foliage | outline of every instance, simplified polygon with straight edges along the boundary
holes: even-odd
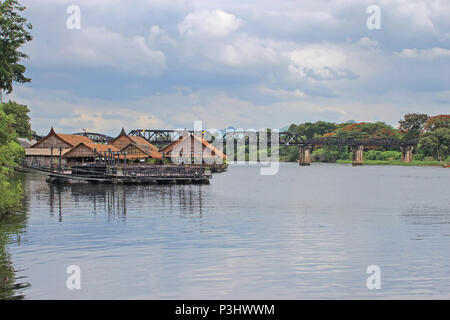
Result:
[[[0,105],[0,109],[7,115],[12,115],[14,122],[12,126],[16,133],[18,137],[26,138],[31,139],[32,133],[30,122],[30,117],[27,115],[30,111],[26,105],[22,105],[10,100],[9,102]]]
[[[441,127],[431,131],[423,133],[420,138],[418,147],[419,151],[424,153],[424,154],[433,156],[436,160],[443,161],[450,153],[450,128],[446,127]]]
[[[347,125],[341,128],[337,129],[334,136],[344,138],[350,138],[364,140],[364,139],[379,138],[394,137],[398,137],[399,133],[392,126],[388,125],[383,122],[370,123],[366,123],[358,123]]]
[[[328,147],[323,147],[312,151],[311,158],[312,161],[331,162],[335,162],[338,160],[345,159],[349,159],[351,155],[348,150],[348,147],[344,146],[332,146]]]
[[[27,42],[33,40],[30,31],[32,27],[27,21],[26,19],[19,14],[26,8],[18,3],[17,0],[6,0],[1,2],[0,3],[0,94],[4,89],[8,94],[12,92],[12,83],[14,82],[25,83],[30,81],[30,79],[24,76],[26,70],[25,66],[21,64],[22,60],[28,56],[19,50],[20,47]]]
[[[323,121],[319,121],[314,123],[304,123],[299,125],[291,124],[289,127],[288,131],[299,134],[299,135],[308,139],[315,137],[319,137],[324,135],[324,134],[332,132],[338,128],[338,124]]]
[[[401,152],[389,150],[390,151],[370,150],[366,152],[365,152],[363,156],[364,160],[401,160]]]
[[[15,141],[16,133],[13,127],[14,125],[14,117],[11,115],[6,115],[0,108],[0,195],[1,193],[0,202],[0,215],[11,211],[20,206],[22,195],[20,184],[12,185],[9,180],[15,167],[23,156],[23,148]]]
[[[387,165],[408,166],[442,166],[442,163],[438,161],[434,160],[430,161],[421,161],[403,162],[400,160],[364,160],[364,165]],[[351,164],[353,160],[337,160],[338,165],[339,164]]]
[[[439,116],[434,116],[429,118],[424,127],[425,131],[430,132],[428,131],[433,131],[440,128],[450,128],[450,115],[437,115]]]
[[[429,118],[429,116],[425,114],[414,113],[410,113],[405,115],[403,120],[399,120],[399,129],[402,133],[405,140],[411,140],[418,139],[420,134],[423,132],[425,124]]]

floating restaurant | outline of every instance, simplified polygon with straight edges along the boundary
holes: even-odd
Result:
[[[221,163],[226,156],[203,139],[189,134],[183,137],[160,150],[144,138],[127,135],[123,129],[117,137],[105,143],[96,143],[86,135],[72,134],[59,134],[52,128],[47,135],[25,150],[26,159],[25,163],[26,167],[46,172],[50,181],[80,180],[92,182],[143,183],[159,183],[164,182],[177,183],[208,183],[211,176],[211,168],[206,168],[206,163],[212,164]],[[176,158],[174,152],[183,159],[167,165],[165,164]],[[201,160],[191,152],[199,147]],[[197,159],[197,165],[186,160]]]

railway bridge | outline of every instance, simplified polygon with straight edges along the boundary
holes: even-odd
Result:
[[[413,140],[407,141],[392,137],[386,138],[356,139],[350,138],[328,137],[322,137],[306,139],[295,133],[285,131],[279,133],[279,139],[278,144],[281,146],[295,146],[299,147],[299,164],[303,166],[311,164],[311,151],[314,147],[321,146],[348,146],[352,152],[352,165],[363,165],[363,151],[365,147],[379,146],[386,147],[399,147],[402,153],[402,161],[407,162],[411,162],[413,158],[412,155],[414,148],[418,145],[418,140]],[[187,132],[193,135],[194,131],[180,130],[168,130],[160,129],[156,130],[150,129],[134,129],[129,132],[130,135],[143,137],[153,144],[158,145],[166,145],[178,140],[181,136]],[[215,135],[205,130],[202,134],[204,139],[211,143],[221,140],[224,146],[230,140],[236,141],[254,135],[259,143],[260,131],[230,131]],[[271,140],[267,138],[267,143],[270,144]]]

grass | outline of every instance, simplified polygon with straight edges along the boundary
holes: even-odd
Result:
[[[445,163],[435,160],[429,161],[419,161],[415,160],[411,162],[403,162],[400,160],[363,160],[363,164],[366,165],[389,165],[410,166],[441,166]],[[353,160],[337,160],[336,163],[341,164],[351,164]]]

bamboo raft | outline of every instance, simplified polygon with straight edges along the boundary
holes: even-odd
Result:
[[[149,184],[178,183],[183,184],[188,183],[209,184],[212,177],[211,170],[207,168],[203,167],[168,165],[121,165],[111,166],[103,164],[87,164],[83,165],[76,165],[69,168],[55,168],[27,167],[47,174],[47,181],[53,183],[79,182],[102,183],[127,184],[138,184],[145,183]]]

